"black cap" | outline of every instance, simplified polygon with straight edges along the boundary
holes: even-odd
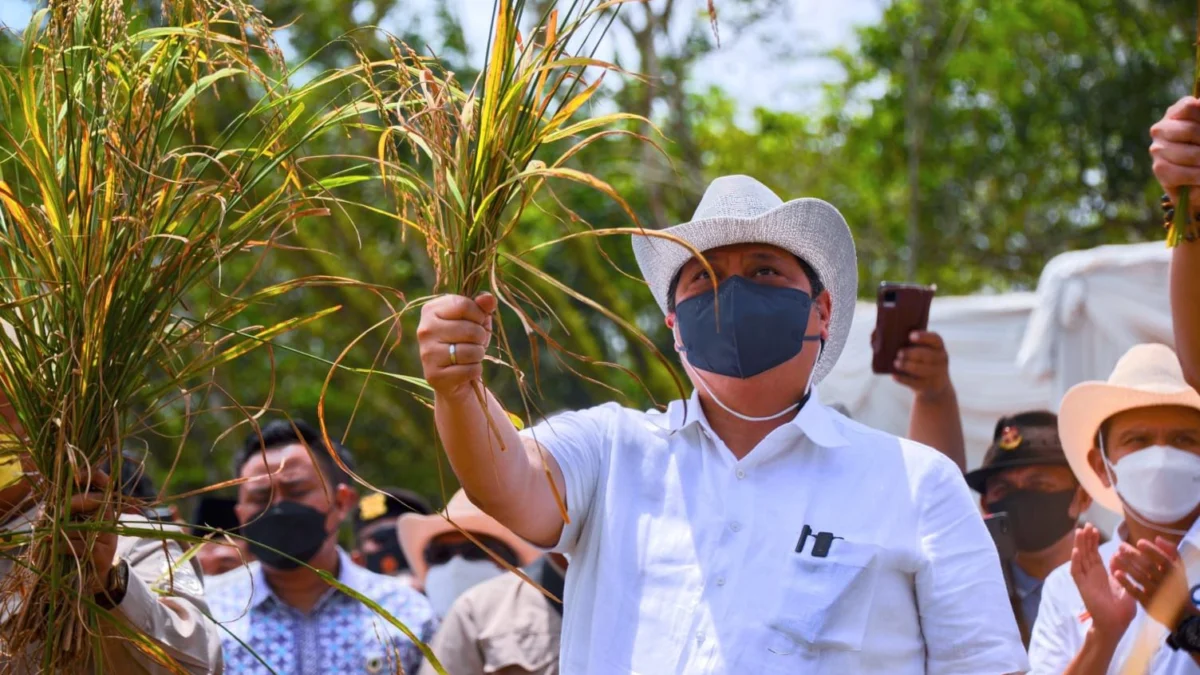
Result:
[[[233,531],[237,529],[239,524],[234,508],[236,504],[236,499],[211,496],[205,496],[200,499],[197,505],[191,521],[193,527],[191,532],[195,536],[207,536],[210,532],[210,528],[227,531]],[[197,529],[201,527],[206,529]]]
[[[415,513],[421,515],[430,515],[434,512],[428,501],[416,492],[401,488],[383,488],[381,492],[371,492],[360,499],[359,508],[355,511],[354,526],[356,531],[383,518],[396,517],[408,513]]]
[[[981,466],[965,475],[968,485],[982,495],[986,489],[986,481],[991,475],[1009,468],[1039,465],[1056,465],[1069,466],[1058,434],[1057,415],[1048,411],[1029,411],[1000,419],[995,427],[992,445],[988,448]]]

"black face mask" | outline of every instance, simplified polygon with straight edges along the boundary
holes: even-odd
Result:
[[[1030,490],[1020,490],[1011,492],[1001,499],[986,503],[988,513],[1006,512],[1010,520],[1016,549],[1023,552],[1034,552],[1044,550],[1062,538],[1076,526],[1076,518],[1070,515],[1069,510],[1076,493],[1075,489],[1054,492],[1045,492]]]
[[[805,335],[814,300],[809,295],[798,289],[755,283],[741,276],[732,276],[719,284],[716,296],[709,290],[679,303],[676,313],[683,353],[692,367],[708,372],[736,378],[749,378],[782,364],[799,354],[806,341],[820,341],[820,335]]]
[[[250,542],[250,549],[262,564],[273,569],[286,570],[294,569],[310,561],[322,547],[328,536],[325,523],[328,515],[310,506],[292,501],[282,501],[272,505],[248,522],[240,529]]]

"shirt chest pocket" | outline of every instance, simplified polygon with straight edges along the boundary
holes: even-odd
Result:
[[[773,618],[769,621],[768,652],[782,656],[819,650],[838,650],[859,651],[862,646],[879,577],[880,546],[836,540],[827,557],[813,557],[808,552],[792,555],[782,581],[781,602]]]
[[[483,658],[483,672],[488,675],[522,675],[526,673],[540,675],[554,675],[557,671],[557,664],[559,653],[559,641],[557,636],[543,633],[527,633],[513,632],[484,638],[479,642]]]

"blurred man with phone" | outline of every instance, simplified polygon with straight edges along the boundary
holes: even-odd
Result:
[[[872,334],[872,369],[876,374],[891,375],[893,380],[911,390],[914,396],[910,417],[908,438],[939,450],[963,470],[966,466],[965,439],[957,396],[949,374],[949,357],[942,336],[928,330],[929,314],[936,287],[885,282],[880,285],[877,297],[876,327]]]
[[[983,509],[990,517],[989,524],[999,552],[1007,567],[1010,595],[1026,644],[1037,616],[1044,581],[1054,569],[1070,561],[1078,520],[1091,503],[1091,499],[1076,479],[1069,465],[1058,435],[1057,416],[1047,411],[1031,411],[1000,419],[996,424],[991,445],[980,468],[966,474],[967,485],[980,494]]]

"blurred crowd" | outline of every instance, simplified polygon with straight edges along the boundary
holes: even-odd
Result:
[[[836,246],[836,232],[812,245],[786,240],[691,240],[723,274],[720,317],[702,307],[709,273],[683,255],[661,285],[670,298],[659,298],[698,393],[662,413],[635,413],[613,406],[554,416],[526,432],[502,429],[503,453],[493,451],[491,420],[505,418],[493,399],[487,424],[474,392],[455,408],[456,390],[477,376],[495,298],[450,298],[427,305],[419,336],[427,377],[438,392],[437,425],[462,485],[439,511],[427,497],[405,488],[367,489],[352,479],[354,455],[296,416],[267,423],[246,435],[232,468],[237,497],[202,497],[186,519],[173,508],[147,508],[129,517],[193,535],[164,549],[115,535],[101,567],[113,577],[96,595],[196,673],[448,673],[452,675],[611,672],[743,672],[1116,673],[1133,662],[1154,674],[1200,673],[1200,526],[1200,301],[1200,254],[1190,232],[1176,253],[1171,285],[1179,350],[1146,343],[1129,348],[1106,379],[1078,384],[1051,410],[1016,411],[998,420],[981,465],[966,471],[966,446],[946,348],[936,332],[914,331],[895,359],[893,378],[914,392],[907,440],[884,435],[819,402],[815,387],[839,349],[837,261],[805,246]],[[1170,219],[1182,185],[1200,185],[1200,102],[1185,98],[1153,129],[1155,171],[1166,190],[1164,207]],[[700,224],[736,217],[742,208],[779,209],[751,183],[726,183]],[[129,497],[153,504],[157,492],[132,458],[122,463],[119,487]],[[792,252],[801,291],[776,281],[789,273],[764,266],[772,247]],[[18,484],[0,491],[11,515],[37,508]],[[1085,521],[1094,505],[1124,518],[1108,533]],[[155,659],[129,652],[111,663],[138,663],[128,672],[161,671]],[[743,346],[740,352],[703,326],[725,320]],[[769,374],[796,367],[773,383],[740,390],[737,381]],[[780,312],[789,306],[805,311],[795,333]],[[774,415],[770,397],[786,387],[778,400],[795,402]],[[794,507],[805,512],[805,523],[788,521]],[[5,419],[16,434],[21,425],[5,408]],[[642,265],[653,291],[660,277]]]

